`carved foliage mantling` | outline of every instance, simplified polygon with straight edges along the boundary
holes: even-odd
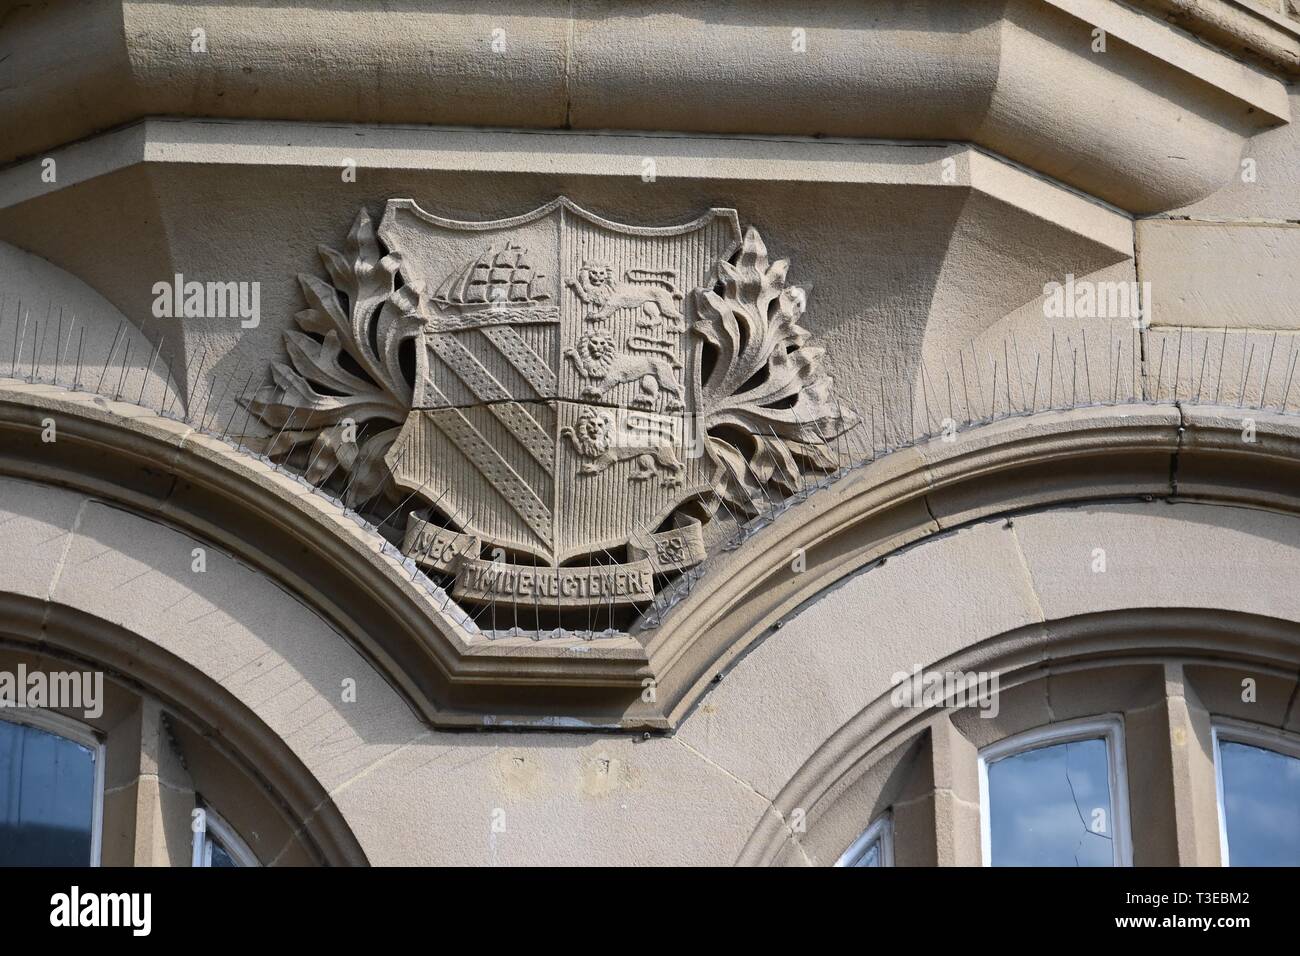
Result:
[[[724,499],[748,513],[757,513],[770,485],[788,495],[800,486],[800,465],[827,471],[837,464],[833,440],[855,425],[858,418],[832,399],[832,378],[822,368],[823,349],[806,344],[811,333],[799,323],[807,304],[803,289],[787,284],[788,261],[769,262],[766,247],[756,230],[749,228],[733,261],[719,263],[720,277],[715,289],[696,289],[696,330],[717,355],[702,376],[702,406],[709,447],[724,465],[718,492]]]
[[[307,480],[321,484],[338,469],[354,477],[347,486],[349,503],[371,497],[389,477],[383,460],[410,408],[413,387],[401,370],[400,353],[402,343],[418,334],[420,324],[391,301],[400,267],[400,257],[382,253],[372,221],[364,209],[357,215],[342,252],[321,245],[317,248],[331,282],[304,273],[297,276],[309,307],[295,316],[299,330],[287,330],[283,341],[291,363],[273,362],[271,368],[278,396],[271,400],[255,399],[249,403],[252,413],[280,432],[267,443],[266,453],[273,458],[309,441]],[[375,433],[375,425],[389,422],[394,426]]]

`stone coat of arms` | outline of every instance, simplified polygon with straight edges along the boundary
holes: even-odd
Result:
[[[569,608],[645,604],[652,598],[656,576],[678,572],[706,556],[702,526],[723,502],[732,513],[753,514],[759,501],[796,490],[801,468],[832,469],[835,439],[856,423],[831,398],[831,382],[803,326],[804,292],[786,283],[786,262],[771,263],[755,230],[742,235],[735,210],[714,209],[684,226],[644,227],[615,224],[560,198],[526,215],[486,223],[439,218],[406,199],[389,200],[377,230],[366,211],[359,213],[342,252],[319,248],[330,282],[306,274],[299,277],[308,305],[284,340],[290,363],[274,362],[275,395],[250,402],[253,412],[277,431],[267,454],[305,456],[307,480],[332,486],[359,510],[377,497],[404,506],[402,550],[428,571],[453,578],[452,593],[461,601]]]

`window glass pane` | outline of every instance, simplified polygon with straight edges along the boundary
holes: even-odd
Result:
[[[1045,746],[999,759],[987,764],[992,866],[1113,866],[1114,858],[1107,744],[1101,738]]]
[[[859,859],[852,865],[855,867],[882,867],[881,854],[881,843],[877,840],[870,844],[870,845]]]
[[[219,841],[215,840],[210,840],[211,854],[209,866],[214,868],[221,867],[227,867],[234,868],[239,866]]]
[[[1233,741],[1220,740],[1220,767],[1230,864],[1234,866],[1300,866],[1300,759],[1265,749]]]
[[[94,768],[95,753],[90,749],[60,736],[6,720],[0,720],[0,865],[38,865],[87,866],[91,859],[95,775]]]

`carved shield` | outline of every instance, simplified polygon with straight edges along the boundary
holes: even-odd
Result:
[[[453,526],[485,542],[553,566],[583,556],[612,552],[654,528],[683,502],[714,487],[720,467],[694,434],[700,379],[692,330],[693,288],[712,286],[716,263],[729,257],[741,241],[736,212],[716,209],[685,226],[631,227],[596,217],[562,197],[527,215],[490,222],[462,222],[436,217],[409,200],[390,200],[378,232],[391,254],[400,257],[406,307],[419,318],[412,411],[386,459],[397,483],[450,517]]]

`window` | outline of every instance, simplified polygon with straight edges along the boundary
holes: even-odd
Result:
[[[208,868],[243,867],[255,867],[260,865],[256,858],[231,827],[210,808],[200,807],[194,811],[193,822],[194,833],[192,866]]]
[[[893,867],[893,843],[892,818],[888,813],[876,820],[845,852],[835,865],[842,867]]]
[[[1118,718],[1110,717],[1054,725],[1004,740],[979,752],[982,855],[985,866],[1131,866],[1122,725]]]
[[[1225,721],[1215,725],[1213,733],[1222,865],[1242,866],[1300,866],[1300,742],[1281,733],[1245,724]]]
[[[79,723],[50,711],[8,709],[0,719],[0,866],[99,866],[103,792],[103,746],[93,733]]]

